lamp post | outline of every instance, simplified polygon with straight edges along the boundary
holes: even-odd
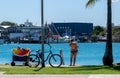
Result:
[[[44,9],[43,4],[43,0],[41,0],[41,24],[42,34],[41,39],[42,47],[41,45],[42,51],[42,61],[45,61],[44,60],[44,18],[43,7]],[[42,63],[42,67],[45,67],[45,63],[43,62]]]

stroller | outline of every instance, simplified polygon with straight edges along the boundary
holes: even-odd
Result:
[[[12,59],[11,66],[15,66],[15,64],[16,66],[15,61],[22,62],[24,62],[25,66],[29,65],[27,64],[27,60],[29,56],[30,52],[30,49],[26,48],[27,49],[18,49],[14,48],[13,50],[12,48]]]

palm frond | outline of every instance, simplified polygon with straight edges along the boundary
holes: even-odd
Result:
[[[96,1],[99,1],[97,0],[89,0],[86,5],[86,7],[90,6],[94,4],[95,4]]]

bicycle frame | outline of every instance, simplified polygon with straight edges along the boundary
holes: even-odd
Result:
[[[52,54],[52,51],[48,51],[49,53],[46,58],[45,58],[43,62],[46,62]],[[43,58],[39,56],[38,56],[41,60]],[[46,51],[45,53],[47,53]]]
[[[53,55],[51,48],[51,46],[52,45],[48,44],[50,48],[48,52],[44,52],[44,53],[48,53],[49,51],[49,53],[46,58],[45,58],[43,62],[46,62],[49,58],[52,54]],[[37,56],[41,59],[42,62],[42,56],[39,55],[43,52],[37,52]]]

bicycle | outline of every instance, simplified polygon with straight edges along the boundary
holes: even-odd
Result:
[[[60,67],[62,65],[63,61],[63,60],[60,54],[53,54],[52,50],[51,49],[51,45],[49,44],[48,43],[49,47],[49,51],[43,53],[49,53],[45,59],[44,60],[43,62],[42,59],[42,53],[40,49],[38,50],[36,50],[36,54],[30,54],[27,61],[29,67],[36,67],[41,66],[42,63],[44,62],[44,63],[48,60],[49,61],[49,65],[52,67]]]

